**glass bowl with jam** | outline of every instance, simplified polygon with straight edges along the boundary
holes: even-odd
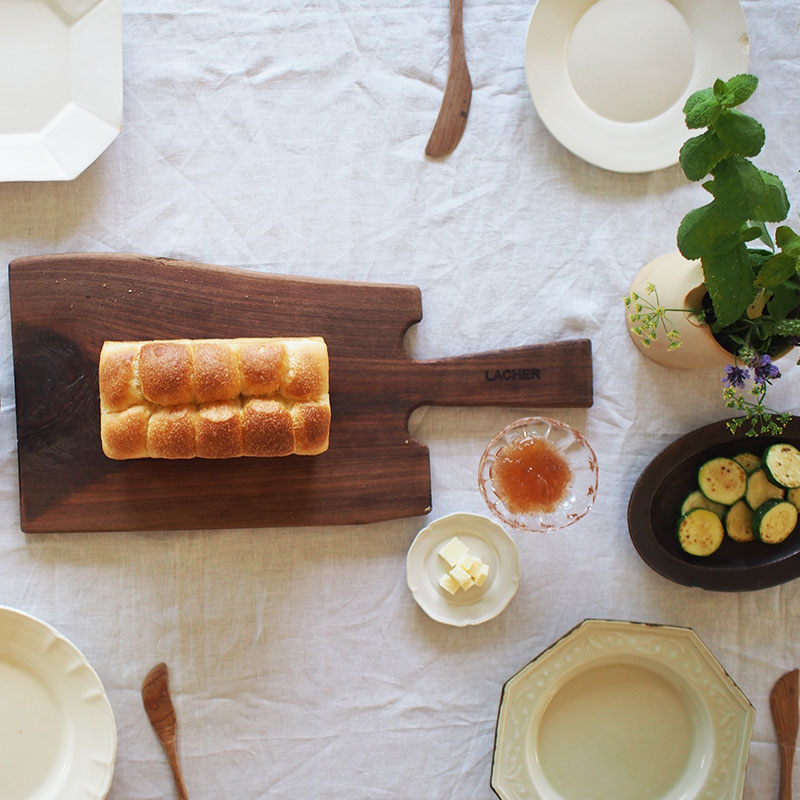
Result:
[[[518,420],[501,431],[488,445],[482,456],[479,469],[479,488],[488,507],[497,518],[512,528],[534,532],[559,530],[575,523],[587,514],[595,500],[598,482],[598,467],[596,455],[586,439],[577,431],[563,422],[545,417],[531,417]]]

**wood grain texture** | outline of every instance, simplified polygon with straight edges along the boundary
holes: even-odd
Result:
[[[172,772],[179,800],[189,800],[179,764],[177,750],[177,720],[169,689],[168,669],[165,663],[159,663],[149,671],[143,682],[141,693],[143,702],[148,718],[162,745]]]
[[[793,762],[800,719],[800,708],[798,698],[798,679],[800,672],[796,668],[778,679],[769,696],[770,709],[777,735],[780,753],[780,767],[779,800],[792,800],[792,782]]]
[[[435,158],[442,158],[450,154],[458,145],[465,129],[471,102],[472,84],[466,60],[463,32],[463,0],[450,0],[450,50],[448,76],[439,113],[425,150],[426,155]]]
[[[591,347],[588,340],[553,343],[431,361],[412,361],[403,346],[404,333],[423,316],[419,288],[282,277],[180,261],[116,254],[75,254],[15,259],[9,267],[20,477],[21,525],[26,532],[153,530],[353,524],[424,514],[431,510],[428,448],[408,436],[408,415],[419,405],[501,405],[525,407],[589,407],[592,403]],[[98,356],[104,340],[281,336],[323,335],[329,349],[332,417],[329,451],[319,456],[272,459],[110,461],[102,453],[99,436]]]

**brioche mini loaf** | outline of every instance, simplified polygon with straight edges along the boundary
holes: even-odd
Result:
[[[122,342],[105,342],[100,354],[99,373],[102,448],[107,457],[117,460],[140,458],[230,458],[243,456],[272,457],[290,455],[316,455],[328,449],[330,417],[327,346],[321,337],[301,338],[259,338]]]

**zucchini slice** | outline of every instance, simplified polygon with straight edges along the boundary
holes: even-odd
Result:
[[[744,468],[747,473],[751,473],[761,466],[761,459],[757,456],[751,453],[746,452],[733,456],[733,460],[740,464]]]
[[[752,510],[759,508],[766,501],[770,499],[783,499],[785,490],[770,481],[764,469],[759,469],[751,473],[747,478],[747,483],[745,499]]]
[[[701,491],[709,500],[726,505],[732,505],[744,496],[747,484],[747,474],[744,468],[732,459],[724,457],[718,457],[704,463],[700,468],[698,474],[698,484]]]
[[[690,493],[685,499],[681,507],[681,516],[685,515],[694,508],[705,508],[712,511],[722,518],[726,509],[724,505],[711,501],[698,489]]]
[[[800,488],[800,450],[788,443],[780,443],[769,446],[764,454],[763,467],[769,479],[779,486],[787,488]]]
[[[677,532],[680,545],[683,550],[690,555],[703,557],[711,555],[720,547],[724,539],[725,534],[722,522],[715,512],[702,508],[695,508],[682,516],[679,522]]]
[[[752,528],[752,524],[753,512],[745,500],[740,500],[728,509],[724,518],[724,525],[728,537],[738,542],[747,542],[754,541],[756,538]]]
[[[752,526],[755,533],[762,542],[769,544],[776,544],[784,541],[795,529],[798,519],[798,509],[791,503],[782,499],[773,498],[762,504],[753,514]]]

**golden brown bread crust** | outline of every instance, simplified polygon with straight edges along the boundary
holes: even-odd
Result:
[[[147,445],[147,435],[151,410],[148,406],[139,405],[117,412],[102,413],[102,439],[104,452],[110,457],[118,459],[126,459],[141,458],[149,456]]]
[[[144,342],[105,342],[100,356],[99,377],[101,408],[101,436],[104,454],[113,459],[147,458],[227,458],[250,456],[316,455],[328,449],[331,414],[328,390],[328,360],[325,342],[320,336],[301,339],[164,340]]]
[[[239,400],[233,401],[220,401],[200,407],[195,421],[196,425],[196,456],[202,458],[233,458],[245,455],[243,448],[241,422],[241,404]]]

